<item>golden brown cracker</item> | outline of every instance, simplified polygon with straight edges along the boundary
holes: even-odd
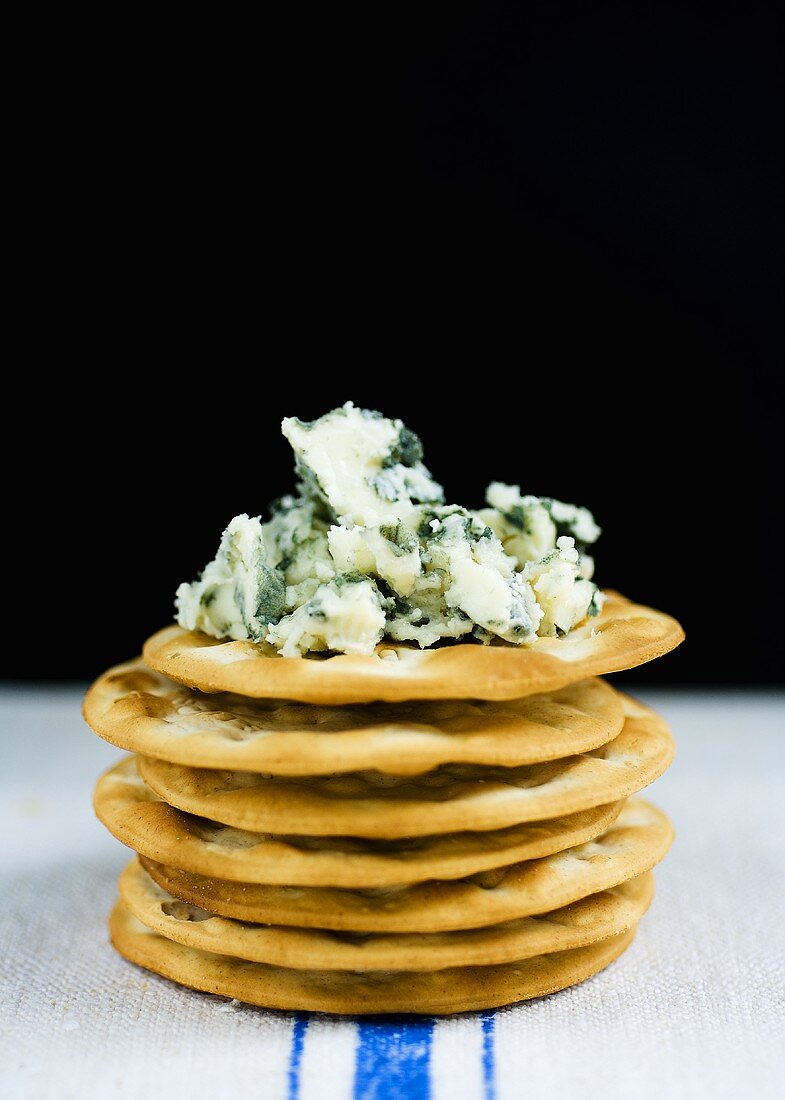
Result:
[[[569,815],[495,831],[463,832],[392,841],[345,837],[316,837],[251,833],[181,812],[156,797],[138,774],[133,756],[112,767],[97,783],[94,799],[96,813],[109,830],[126,845],[150,859],[215,878],[268,884],[373,888],[409,884],[433,878],[451,880],[495,867],[541,857],[590,840],[609,828],[623,807],[621,801]]]
[[[192,768],[144,757],[137,759],[142,778],[160,798],[181,810],[248,831],[318,835],[360,836],[387,839],[468,830],[490,830],[572,813],[629,796],[657,778],[672,761],[674,746],[667,724],[650,709],[627,697],[622,697],[626,718],[624,729],[615,739],[595,750],[559,760],[509,769],[451,765],[418,776],[395,778],[374,771],[322,777],[278,778],[251,773]]]
[[[636,925],[649,906],[653,893],[653,875],[648,873],[550,913],[478,929],[452,932],[366,935],[242,922],[224,918],[177,900],[157,885],[134,858],[121,875],[119,885],[120,899],[138,920],[161,935],[189,947],[281,967],[311,970],[437,970],[455,966],[493,965],[583,946],[621,933]]]
[[[486,926],[554,910],[645,873],[663,858],[672,840],[672,826],[664,813],[640,799],[629,802],[609,830],[595,840],[546,857],[488,871],[456,881],[430,881],[411,886],[381,889],[346,889],[275,886],[232,882],[198,875],[142,858],[141,863],[157,884],[178,899],[220,915],[250,922],[347,931],[404,933],[448,931]]]
[[[543,638],[526,647],[502,643],[487,645],[461,643],[422,650],[410,645],[382,641],[373,655],[311,654],[303,658],[282,658],[270,644],[247,641],[224,641],[171,624],[150,638],[143,649],[146,665],[181,683],[208,692],[230,692],[249,697],[287,699],[330,706],[379,700],[398,702],[413,699],[469,698],[503,700],[554,690],[586,678],[634,667],[669,652],[683,640],[683,630],[676,620],[659,611],[633,603],[618,594],[610,593],[601,613],[561,638]]]
[[[395,1012],[445,1014],[501,1006],[550,993],[585,980],[611,963],[632,941],[634,929],[588,946],[492,967],[462,967],[426,972],[307,971],[268,966],[185,947],[150,931],[119,902],[109,919],[112,944],[129,961],[186,986],[262,1007],[357,1015]]]
[[[85,719],[103,738],[127,750],[189,766],[254,771],[293,776],[375,769],[393,775],[413,775],[450,763],[518,766],[585,752],[606,743],[620,732],[624,719],[621,701],[616,692],[601,680],[591,679],[551,692],[508,701],[435,700],[412,703],[327,706],[254,699],[223,693],[209,695],[188,689],[135,661],[107,671],[89,690],[84,703]]]

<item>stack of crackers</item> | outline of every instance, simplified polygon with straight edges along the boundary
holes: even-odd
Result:
[[[673,758],[673,739],[663,719],[596,676],[650,660],[672,649],[684,636],[674,619],[611,594],[599,618],[561,638],[542,639],[532,648],[462,644],[422,651],[403,645],[381,645],[372,656],[339,655],[286,659],[261,643],[219,640],[171,626],[147,641],[143,659],[110,670],[91,687],[84,716],[98,735],[133,753],[100,778],[95,794],[96,814],[113,834],[137,854],[119,878],[120,899],[110,919],[111,941],[126,959],[187,986],[266,1007],[345,1013],[414,1012],[434,1014],[493,1007],[549,993],[584,980],[616,959],[629,945],[653,895],[652,869],[668,851],[673,829],[663,813],[635,795],[665,770]]]

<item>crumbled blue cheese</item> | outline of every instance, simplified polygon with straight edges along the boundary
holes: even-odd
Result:
[[[518,568],[522,568],[526,562],[543,557],[555,547],[557,531],[549,510],[540,498],[521,494],[519,486],[512,486],[494,481],[487,489],[486,498],[489,508],[480,511],[481,517],[494,531],[501,541],[506,553],[516,560]]]
[[[557,534],[571,536],[578,546],[587,546],[593,544],[601,534],[601,529],[596,523],[590,509],[547,498],[543,502],[548,509],[557,529]]]
[[[264,637],[270,623],[278,620],[284,609],[284,582],[279,572],[267,564],[266,550],[260,519],[243,514],[235,517],[224,531],[216,558],[206,566],[198,580],[179,585],[176,595],[177,620],[185,629],[200,630],[212,636],[259,641]]]
[[[515,571],[513,560],[506,554],[500,541],[489,527],[471,513],[454,511],[442,519],[439,526],[427,540],[427,562],[445,578],[444,600],[447,606],[461,611],[471,621],[489,633],[510,641],[534,637],[540,614],[536,602]]]
[[[294,449],[302,493],[319,501],[338,522],[371,526],[412,518],[418,502],[441,502],[444,490],[433,479],[422,462],[422,446],[418,437],[398,420],[390,420],[377,413],[355,408],[350,401],[309,424],[294,418],[285,418],[282,424],[283,433]]]
[[[386,619],[380,596],[373,582],[363,576],[342,574],[326,584],[319,585],[307,602],[272,626],[267,634],[267,641],[276,647],[284,657],[298,657],[310,651],[334,651],[352,654],[369,654],[383,637]]]
[[[521,574],[530,587],[542,612],[538,633],[542,636],[564,635],[588,615],[597,590],[595,585],[581,577],[579,570],[580,558],[573,537],[559,536],[555,549],[539,561],[527,563]]]
[[[284,605],[287,612],[292,611],[311,598],[319,584],[328,581],[335,575],[336,569],[329,551],[327,537],[328,525],[316,515],[316,506],[313,501],[286,496],[272,504],[272,519],[262,527],[268,557],[268,563],[282,574],[286,586]]]
[[[573,538],[580,553],[579,573],[585,579],[590,580],[593,574],[594,560],[584,552],[602,533],[588,509],[552,499],[521,494],[519,486],[495,482],[487,488],[486,500],[489,507],[480,511],[480,516],[491,526],[502,542],[506,552],[516,559],[519,568],[523,568],[527,562],[543,558],[555,548],[558,537],[565,535]]]
[[[272,515],[270,520],[264,524],[262,529],[268,552],[268,560],[271,565],[285,569],[297,555],[301,546],[313,538],[314,534],[320,531],[326,531],[327,526],[315,516],[315,502],[288,495],[271,504]]]
[[[275,502],[269,522],[238,516],[227,528],[216,558],[193,585],[181,585],[177,594],[178,622],[220,637],[265,639],[287,657],[322,651],[369,654],[383,638],[426,646],[470,637],[485,644],[497,639],[516,644],[534,644],[538,637],[564,634],[600,609],[602,596],[590,579],[593,562],[582,552],[600,533],[589,510],[550,499],[523,495],[519,487],[495,482],[487,488],[487,507],[477,512],[442,503],[444,493],[423,464],[421,442],[402,423],[347,404],[310,423],[286,418],[282,429],[295,450],[299,492]]]
[[[357,526],[349,528],[341,525],[331,526],[328,536],[329,549],[337,570],[345,572],[358,572],[379,577],[399,596],[409,596],[422,570],[418,538],[400,520],[396,524],[368,527]]]
[[[592,579],[594,571],[594,559],[585,552],[600,536],[601,528],[597,525],[591,512],[586,508],[566,503],[553,499],[546,498],[542,501],[548,509],[555,524],[557,535],[573,538],[581,559],[578,565],[578,570],[581,577],[588,581]]]
[[[386,636],[398,642],[414,642],[423,649],[445,639],[457,640],[475,631],[476,626],[463,611],[456,607],[448,607],[444,595],[444,586],[450,579],[436,570],[423,574],[417,581],[414,589],[407,600],[396,600],[388,611]]]

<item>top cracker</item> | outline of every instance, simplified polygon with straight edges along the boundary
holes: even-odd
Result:
[[[463,698],[505,700],[556,689],[588,677],[634,667],[671,651],[685,637],[678,622],[664,613],[630,602],[618,594],[609,594],[601,613],[563,637],[541,638],[531,647],[516,647],[508,644],[482,645],[467,643],[422,650],[404,643],[383,643],[371,654],[311,654],[298,660],[281,657],[271,644],[246,641],[223,641],[173,625],[153,635],[143,649],[147,665],[177,681],[207,692],[227,691],[255,698],[279,698],[319,704],[337,704],[418,699]]]

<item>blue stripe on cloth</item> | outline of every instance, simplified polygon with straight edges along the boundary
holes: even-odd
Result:
[[[482,1063],[483,1091],[484,1100],[496,1100],[495,1073],[495,1053],[494,1044],[495,1014],[494,1010],[481,1013],[482,1041]]]
[[[429,1070],[432,1039],[435,1021],[427,1018],[415,1020],[363,1020],[358,1025],[359,1040],[356,1058],[353,1100],[429,1100],[430,1094]]]
[[[303,1014],[297,1014],[294,1019],[288,1069],[288,1081],[287,1100],[297,1100],[299,1094],[300,1076],[300,1070],[306,1030],[308,1026],[308,1017]]]

